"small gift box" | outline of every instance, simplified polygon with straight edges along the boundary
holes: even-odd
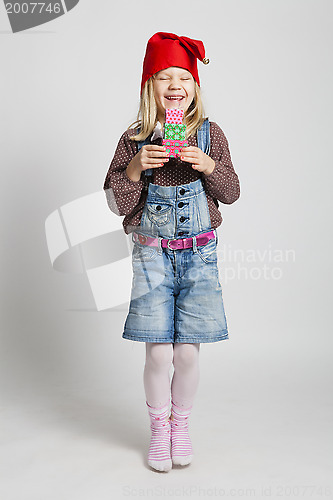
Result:
[[[180,149],[184,146],[188,146],[188,141],[185,139],[186,135],[186,125],[182,123],[184,113],[184,109],[166,109],[166,118],[164,128],[164,137],[162,141],[163,144],[166,148],[166,152],[169,157],[175,157],[180,156]]]
[[[167,107],[166,112],[166,123],[182,124],[184,112],[184,110],[179,108],[177,109],[168,109]]]
[[[180,156],[180,151],[181,147],[186,146],[188,146],[188,143],[185,139],[184,141],[175,140],[163,139],[163,144],[166,148],[166,152],[168,156],[173,157]]]
[[[185,124],[180,124],[166,123],[165,126],[165,139],[178,140],[185,140],[185,136],[186,126]]]

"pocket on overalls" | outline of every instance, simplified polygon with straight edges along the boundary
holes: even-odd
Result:
[[[171,217],[172,213],[172,206],[165,203],[153,202],[148,202],[147,205],[147,215],[150,221],[158,226],[163,226],[170,222]]]
[[[138,243],[134,243],[133,249],[132,252],[132,261],[133,263],[142,262],[147,262],[155,260],[158,254],[158,250],[157,247],[147,246],[149,245],[142,245]]]
[[[217,243],[216,238],[214,238],[210,240],[209,241],[206,245],[197,247],[197,252],[201,259],[206,263],[216,263],[217,261]]]

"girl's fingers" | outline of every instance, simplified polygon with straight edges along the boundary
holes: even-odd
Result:
[[[200,164],[198,163],[200,163],[200,161],[198,157],[182,156],[179,158],[183,161],[194,163]]]
[[[147,154],[148,157],[163,157],[168,156],[168,153],[166,153],[166,149],[164,146],[150,145],[146,145],[145,147]]]
[[[161,162],[167,160],[165,159],[169,159],[169,157],[168,153],[158,152],[150,152],[141,159],[146,162],[151,162],[153,163],[157,161],[157,162]]]
[[[187,153],[185,152],[194,153],[200,154],[200,153],[202,150],[201,149],[194,146],[182,146],[182,148],[180,150],[181,153]]]
[[[152,144],[148,144],[143,147],[149,151],[164,151],[166,150],[165,146],[154,145]]]
[[[170,159],[168,158],[161,157],[157,158],[147,158],[144,163],[151,164],[156,164],[168,161]]]
[[[161,158],[168,157],[168,153],[165,151],[151,151],[146,155],[150,158],[154,158],[159,157]]]

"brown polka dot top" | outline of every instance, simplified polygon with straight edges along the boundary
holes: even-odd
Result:
[[[232,204],[240,197],[240,187],[239,180],[232,163],[227,139],[219,126],[214,122],[210,122],[210,134],[211,146],[209,155],[215,162],[215,168],[211,174],[206,175],[192,168],[190,163],[183,161],[178,158],[171,158],[164,166],[153,169],[153,183],[163,186],[175,186],[194,181],[201,177],[206,194],[212,229],[216,228],[221,224],[223,219],[218,207],[218,201],[225,204]],[[129,178],[126,173],[126,168],[138,151],[137,142],[129,140],[131,136],[136,135],[136,129],[129,129],[124,132],[119,141],[104,182],[104,188],[108,205],[111,211],[120,216],[125,216],[123,220],[124,231],[127,235],[139,226],[148,191],[148,183],[147,176],[142,171],[140,180],[134,181]],[[196,134],[187,138],[189,146],[197,146]],[[157,138],[150,143],[153,144],[162,145],[162,138]]]

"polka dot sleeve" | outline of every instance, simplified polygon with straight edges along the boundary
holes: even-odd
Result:
[[[212,173],[208,175],[203,175],[203,179],[205,183],[206,194],[209,195],[225,204],[233,204],[240,196],[240,186],[239,179],[233,167],[227,139],[219,126],[214,122],[210,122],[211,132],[211,145],[210,156],[215,162],[215,167]]]
[[[125,130],[119,141],[104,182],[104,189],[110,210],[120,216],[130,214],[139,202],[144,184],[142,178],[138,181],[133,181],[127,176],[126,169],[128,165],[137,152],[135,143],[130,140],[128,132]]]

